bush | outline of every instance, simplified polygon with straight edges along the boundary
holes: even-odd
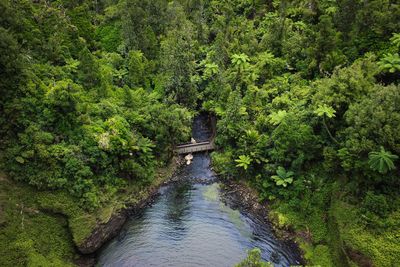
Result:
[[[271,263],[262,261],[261,258],[261,251],[259,248],[255,248],[253,249],[248,251],[248,254],[246,258],[241,262],[234,266],[237,267],[271,267],[273,266]]]
[[[227,175],[232,174],[234,169],[232,163],[234,162],[232,158],[232,154],[229,150],[224,152],[213,152],[211,155],[212,158],[212,162],[214,170],[223,175]]]
[[[371,213],[380,217],[381,218],[383,218],[387,216],[390,210],[390,208],[385,195],[379,194],[374,194],[373,192],[369,191],[368,191],[365,196],[361,205],[361,211],[366,215],[370,214]]]
[[[311,259],[314,265],[315,264],[316,266],[327,267],[333,267],[335,266],[332,261],[332,257],[330,253],[329,247],[325,245],[320,245],[316,246],[313,252],[312,259]]]

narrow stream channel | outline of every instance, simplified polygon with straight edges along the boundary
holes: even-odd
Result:
[[[276,239],[273,234],[269,225],[255,215],[235,208],[235,199],[228,198],[221,191],[219,182],[210,168],[210,156],[206,153],[195,154],[192,164],[183,168],[179,174],[179,181],[160,188],[160,194],[151,206],[130,218],[119,235],[108,243],[100,252],[98,260],[98,266],[161,266],[187,267],[194,266],[233,266],[246,256],[246,250],[256,247],[261,248],[263,260],[272,262],[276,266],[287,266],[299,264],[299,255],[291,249],[290,245]],[[193,130],[193,136],[197,141],[206,140],[210,135],[206,122],[206,116],[200,116],[195,119]]]

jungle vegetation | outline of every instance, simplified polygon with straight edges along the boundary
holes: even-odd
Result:
[[[400,262],[400,172],[400,2],[388,0],[294,0],[174,0],[2,0],[0,4],[0,124],[1,169],[18,184],[30,186],[29,192],[53,191],[62,192],[77,201],[71,204],[89,212],[101,207],[130,184],[150,185],[157,167],[165,166],[171,158],[174,145],[190,139],[191,120],[198,111],[209,112],[217,117],[217,151],[212,154],[214,169],[223,176],[243,180],[258,190],[261,200],[271,204],[272,214],[278,225],[296,230],[307,261],[324,266],[394,266]],[[50,252],[45,245],[37,245],[24,236],[17,240],[5,230],[8,226],[0,220],[0,240],[12,243],[11,250],[19,250],[39,261]],[[53,265],[68,260],[71,250],[66,244],[61,252],[55,252]],[[16,265],[22,257],[8,257],[5,265]],[[2,203],[0,213],[18,214]],[[8,189],[0,194],[0,201],[8,198]],[[60,241],[68,234],[59,234]]]

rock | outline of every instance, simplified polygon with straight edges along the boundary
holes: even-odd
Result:
[[[96,262],[95,256],[94,255],[90,255],[88,256],[84,256],[80,257],[76,260],[74,262],[77,266],[82,267],[90,267],[95,266]]]
[[[98,224],[97,226],[88,238],[85,239],[82,243],[77,245],[79,251],[84,254],[89,254],[93,253],[99,249],[103,244],[118,234],[119,231],[125,222],[127,218],[127,213],[124,211],[122,211],[118,214],[113,215],[107,223],[103,224]]]
[[[177,159],[175,169],[172,174],[165,182],[153,187],[148,189],[149,190],[146,198],[142,199],[139,203],[132,204],[126,204],[129,206],[126,208],[118,211],[111,215],[110,219],[106,223],[102,223],[98,222],[88,237],[78,244],[76,244],[77,249],[84,255],[91,254],[95,252],[99,249],[108,241],[116,236],[119,232],[126,221],[129,215],[138,212],[146,206],[152,203],[153,199],[158,195],[158,190],[161,185],[165,184],[174,180],[178,180],[177,176],[175,175],[177,170],[182,163],[181,158]],[[94,266],[92,265],[87,265],[83,264],[82,266]],[[86,257],[90,259],[90,256]]]
[[[299,236],[299,233],[294,232],[290,229],[278,228],[276,224],[274,224],[270,217],[270,214],[267,205],[264,203],[259,203],[258,195],[256,191],[245,184],[232,179],[224,180],[224,190],[227,195],[231,194],[235,195],[239,202],[240,207],[247,209],[247,211],[261,219],[271,226],[278,238],[279,238],[285,241],[289,241],[292,243],[286,243],[297,253],[303,257],[298,246],[293,242],[296,236]],[[304,265],[303,263],[303,259],[299,262]]]
[[[191,164],[191,160],[193,159],[193,155],[191,154],[189,154],[185,156],[186,164],[189,165]]]

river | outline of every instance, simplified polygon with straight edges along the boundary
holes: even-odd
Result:
[[[194,266],[233,266],[241,260],[246,257],[246,250],[256,247],[261,248],[263,260],[272,262],[276,266],[283,266],[298,265],[299,257],[291,245],[277,239],[274,235],[270,225],[258,216],[242,209],[237,204],[238,200],[224,193],[222,187],[210,166],[210,156],[206,153],[195,154],[191,165],[183,167],[178,176],[177,182],[171,183],[161,188],[159,194],[151,205],[129,219],[118,236],[105,245],[98,255],[98,266],[136,266],[140,267],[153,266],[189,267]],[[193,127],[193,136],[197,141],[206,140],[210,135],[206,115],[196,117]]]

